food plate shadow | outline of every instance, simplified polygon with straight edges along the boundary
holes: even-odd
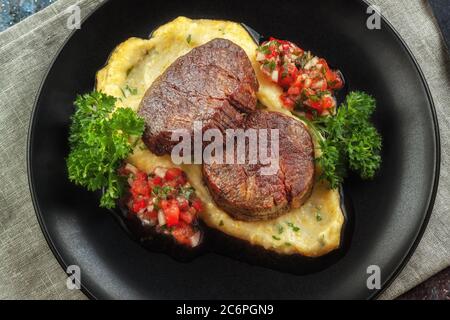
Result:
[[[167,254],[177,262],[188,263],[201,256],[213,253],[224,256],[252,265],[296,275],[304,275],[316,273],[325,270],[336,263],[345,256],[351,245],[351,241],[354,229],[355,215],[351,197],[346,187],[340,188],[341,206],[344,217],[344,223],[339,248],[323,256],[314,258],[297,255],[282,255],[233,237],[208,227],[202,222],[201,226],[203,233],[201,244],[197,247],[188,249],[175,243],[171,238],[154,233],[153,228],[146,228],[135,215],[130,215],[128,209],[121,207],[110,211],[131,239],[135,241],[151,252]]]

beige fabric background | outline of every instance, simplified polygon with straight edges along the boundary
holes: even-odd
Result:
[[[78,3],[82,9],[83,18],[104,0],[60,0],[56,3],[0,34],[0,254],[0,299],[87,299],[80,291],[69,291],[65,285],[65,274],[50,251],[38,225],[32,205],[28,187],[26,171],[26,136],[33,103],[40,83],[50,63],[60,47],[69,34],[66,24],[67,14],[63,11],[71,4]],[[385,299],[394,298],[439,271],[450,265],[450,218],[448,201],[450,186],[450,117],[447,109],[450,104],[450,62],[438,32],[437,25],[425,0],[370,0],[379,6],[382,12],[400,33],[412,50],[423,70],[431,89],[436,105],[441,130],[442,148],[442,164],[440,185],[433,214],[426,232],[417,250],[404,270],[380,298]]]

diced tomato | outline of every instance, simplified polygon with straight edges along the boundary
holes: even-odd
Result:
[[[182,170],[178,168],[171,168],[167,170],[165,175],[165,179],[171,181],[169,180],[173,180],[180,176],[182,174]]]
[[[179,197],[177,197],[178,205],[181,211],[182,210],[187,210],[189,207],[189,201],[185,198],[181,196]]]
[[[168,186],[174,188],[175,188],[179,185],[177,180],[168,180],[170,181],[166,181],[164,184],[164,186]]]
[[[187,182],[186,175],[184,174],[182,174],[176,179],[177,183],[178,186],[182,186],[186,184]]]
[[[197,215],[197,211],[195,208],[191,207],[186,211],[184,211],[180,213],[180,218],[187,223],[192,223],[195,218],[196,220]]]
[[[202,212],[203,210],[203,205],[200,199],[195,199],[192,203],[192,207],[196,209],[198,212]]]
[[[133,202],[132,209],[133,212],[137,213],[142,209],[146,208],[147,207],[147,203],[146,201],[142,199],[143,200],[138,200]]]
[[[273,46],[269,47],[269,49],[270,53],[266,54],[266,59],[269,60],[274,58],[278,56],[279,54],[277,50]]]
[[[154,210],[149,212],[147,210],[144,214],[144,218],[148,219],[149,220],[155,220],[157,219],[157,215],[158,215],[157,211]]]
[[[302,74],[304,74],[300,71],[299,71],[296,79],[293,83],[292,86],[298,87],[298,88],[302,89],[304,84],[303,83],[303,79]]]
[[[163,182],[161,177],[155,176],[155,177],[150,179],[149,181],[149,185],[152,189],[155,186],[162,186]]]
[[[328,96],[324,96],[321,102],[323,110],[324,109],[329,109],[333,107],[334,107],[335,103],[332,97]]]
[[[293,110],[295,105],[295,101],[294,101],[286,94],[282,94],[280,97],[281,100],[283,104],[287,109],[292,110]]]
[[[289,96],[290,95],[299,95],[301,91],[302,90],[298,87],[293,86],[289,88],[287,92]]]
[[[328,87],[327,82],[325,79],[319,79],[317,80],[313,80],[313,82],[311,86],[313,89],[321,91],[325,91],[327,88]]]
[[[305,115],[308,120],[313,120],[314,116],[313,115],[310,111],[307,111]]]
[[[279,73],[278,84],[284,88],[289,88],[295,81],[297,77],[298,70],[294,64],[290,64],[282,67]]]
[[[191,224],[193,222],[194,216],[188,211],[181,211],[180,214],[180,219],[185,222],[189,224]]]
[[[326,60],[322,58],[320,58],[318,62],[318,63],[322,65],[325,70],[328,71],[329,69],[329,68],[328,64]]]
[[[342,81],[341,77],[337,76],[335,80],[328,83],[329,88],[333,90],[337,90],[341,89],[344,85],[343,80]]]
[[[172,231],[172,234],[176,241],[181,244],[187,245],[191,246],[191,238],[195,233],[194,229],[188,224],[183,222],[180,222],[178,226]]]
[[[343,86],[343,81],[337,72],[330,70],[328,70],[325,75],[327,82],[328,85],[330,89],[335,90],[341,89]]]
[[[304,88],[303,92],[305,96],[310,97],[310,96],[314,96],[315,95],[315,91],[313,89],[309,88]]]
[[[163,208],[167,226],[169,226],[170,227],[178,224],[179,220],[180,211],[179,208],[176,204],[172,203],[168,208],[164,209]]]
[[[147,174],[141,171],[139,171],[136,176],[136,180],[144,181],[147,180]]]
[[[160,200],[159,205],[163,210],[168,208],[170,205],[169,201],[164,199],[162,200]]]
[[[320,100],[317,101],[309,99],[306,102],[306,104],[320,113],[324,112],[323,111],[323,108]]]
[[[138,195],[145,197],[149,197],[150,193],[150,188],[146,180],[142,180],[136,179],[133,183],[131,188],[131,192],[133,195],[135,197],[140,196]]]

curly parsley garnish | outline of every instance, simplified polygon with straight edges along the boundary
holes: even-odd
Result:
[[[320,139],[320,146],[322,154],[317,160],[322,170],[321,179],[327,180],[333,189],[338,187],[347,175],[348,168],[357,173],[364,179],[368,179],[373,178],[381,163],[381,158],[380,154],[382,146],[382,140],[380,135],[370,121],[370,118],[376,107],[376,103],[373,97],[363,92],[351,92],[346,98],[345,102],[338,108],[335,115],[324,117],[316,117],[308,123],[322,135],[324,139]]]
[[[116,200],[122,195],[122,179],[118,176],[117,171],[123,160],[131,153],[134,144],[142,134],[144,129],[144,120],[137,115],[134,111],[128,108],[119,108],[114,112],[116,98],[94,91],[94,92],[77,97],[75,103],[76,110],[71,119],[72,123],[70,127],[69,138],[70,152],[67,160],[68,176],[71,181],[92,191],[105,189],[100,202],[101,207],[111,208],[115,206]]]

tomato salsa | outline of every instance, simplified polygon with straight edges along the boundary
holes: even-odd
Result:
[[[260,63],[262,72],[283,88],[283,93],[280,98],[285,108],[292,110],[296,109],[310,116],[315,115],[326,115],[332,113],[336,106],[336,101],[334,97],[334,92],[342,88],[344,84],[341,76],[339,72],[331,69],[325,59],[314,56],[309,51],[305,51],[293,43],[288,41],[271,38],[257,48],[256,60]]]
[[[130,164],[127,164],[119,170],[120,175],[126,177],[129,185],[129,190],[126,201],[126,205],[130,213],[137,216],[144,225],[154,227],[157,233],[172,236],[177,243],[190,247],[195,247],[199,245],[201,236],[201,232],[198,226],[197,216],[203,209],[203,205],[200,199],[196,197],[195,190],[187,180],[186,174],[180,168],[167,168],[157,167],[150,174],[146,174]]]

